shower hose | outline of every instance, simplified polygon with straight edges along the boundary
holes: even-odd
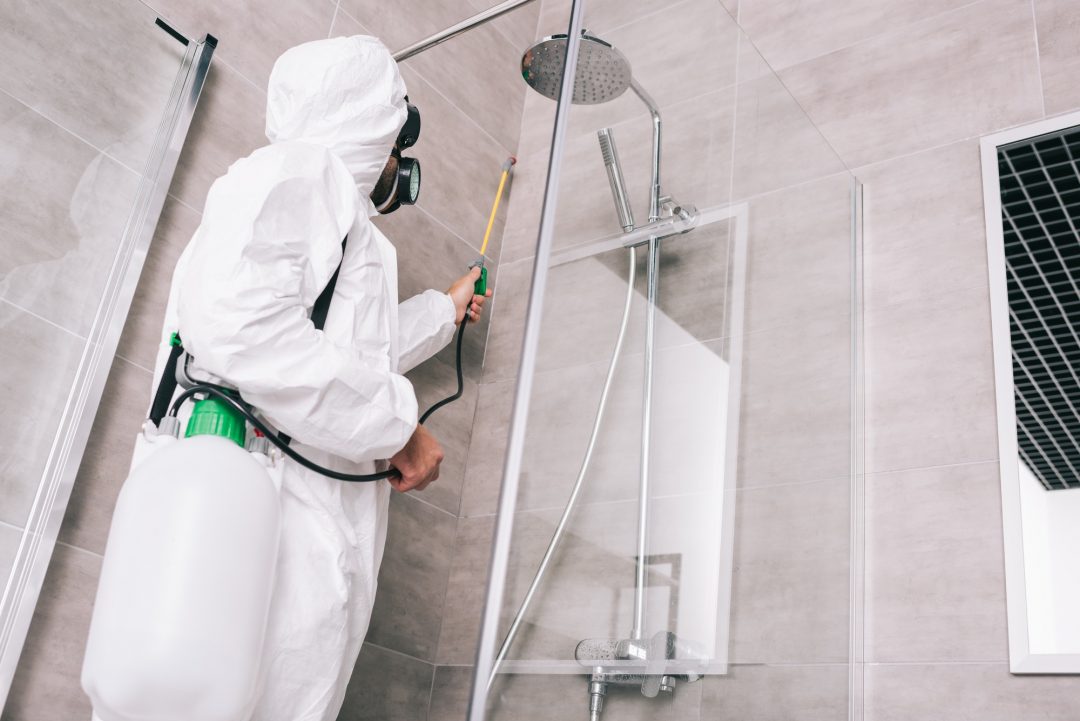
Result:
[[[574,485],[563,512],[531,583],[511,624],[497,655],[494,660],[488,681],[489,690],[506,655],[518,632],[535,594],[562,539],[579,496],[591,461],[621,353],[629,318],[633,298],[636,269],[636,257],[634,248],[628,248],[629,262],[627,284],[627,293],[618,335],[606,376],[586,450]]]

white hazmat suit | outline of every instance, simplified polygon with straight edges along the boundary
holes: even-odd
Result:
[[[194,360],[192,376],[221,379],[234,386],[277,428],[293,437],[293,448],[321,465],[352,473],[369,473],[404,446],[417,426],[418,405],[410,382],[401,375],[445,346],[454,334],[455,305],[447,294],[431,290],[398,304],[396,250],[369,219],[376,213],[369,197],[406,117],[404,83],[388,50],[376,38],[359,36],[316,41],[290,49],[277,61],[269,80],[266,131],[270,144],[233,164],[209,191],[201,224],[179,262],[173,281],[156,375],[163,369],[169,335],[177,328]],[[368,626],[385,539],[390,488],[387,482],[349,483],[329,479],[289,461],[282,490],[282,534],[275,590],[262,662],[263,688],[252,721],[329,721],[336,718]],[[310,309],[341,261],[341,268],[324,331],[317,331],[309,319]],[[343,260],[341,241],[349,234]]]

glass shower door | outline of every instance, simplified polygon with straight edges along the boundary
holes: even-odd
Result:
[[[507,252],[529,259],[536,233],[514,247],[511,216],[497,294],[523,296],[537,277],[545,284],[540,309],[495,304],[491,345],[515,348],[526,322],[539,334],[523,358],[494,357],[528,377],[529,393],[518,394],[511,437],[504,489],[518,481],[509,542],[494,555],[506,554],[505,593],[497,596],[496,672],[482,708],[475,695],[472,719],[629,718],[768,718],[847,719],[854,695],[852,639],[856,632],[852,585],[855,472],[855,241],[852,234],[852,176],[720,2],[689,0],[661,10],[644,1],[585,5],[583,27],[624,54],[645,97],[630,91],[609,103],[568,107],[562,128],[566,139],[549,186],[557,201],[545,274],[504,264]],[[523,154],[545,155],[555,103],[530,93],[522,134]],[[614,137],[635,227],[630,233],[617,211],[596,132],[606,127]],[[649,193],[653,171],[652,118],[646,98],[662,120],[659,215]],[[569,3],[544,0],[539,35],[566,31]],[[514,193],[542,197],[540,182],[521,179]],[[505,501],[497,524],[509,526]]]
[[[137,281],[216,40],[189,41],[157,21],[156,13],[140,3],[3,0],[0,4],[0,37],[7,51],[0,79],[0,216],[0,391],[3,401],[0,425],[0,570],[4,591],[0,604],[0,709],[4,704],[29,623]]]

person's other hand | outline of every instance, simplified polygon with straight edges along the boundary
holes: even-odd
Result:
[[[474,294],[475,283],[482,276],[480,267],[474,267],[465,275],[455,281],[447,291],[455,305],[456,312],[455,323],[460,324],[467,313],[471,323],[477,322],[480,318],[486,299],[492,296],[492,292],[489,288],[484,296]]]
[[[440,465],[444,457],[440,444],[423,426],[418,425],[410,439],[404,447],[390,459],[391,466],[399,472],[399,477],[392,477],[388,479],[393,488],[402,493],[414,490],[422,490],[438,478]]]

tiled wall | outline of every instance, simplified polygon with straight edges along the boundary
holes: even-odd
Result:
[[[226,4],[201,0],[94,0],[86,5],[86,26],[119,33],[128,24],[153,21],[156,12],[187,34],[212,33],[220,40],[212,68],[149,255],[68,510],[3,719],[89,718],[89,707],[78,681],[89,617],[112,510],[149,397],[160,323],[174,262],[197,226],[208,187],[235,160],[263,144],[265,86],[274,59],[289,46],[320,37],[361,33],[377,34],[393,49],[417,40],[488,5],[484,0],[428,1],[408,5],[357,0],[247,0]],[[424,187],[419,204],[378,221],[398,249],[402,297],[429,287],[446,288],[477,257],[501,163],[516,150],[524,92],[515,70],[521,49],[533,35],[538,9],[520,11],[403,64],[411,100],[422,109],[423,136],[412,152],[424,163]],[[467,336],[465,397],[433,417],[429,426],[447,451],[440,481],[423,493],[393,497],[388,543],[371,627],[341,718],[419,721],[427,714],[437,647],[487,326],[486,320]],[[99,77],[120,77],[145,63],[143,48],[122,43],[103,55],[102,44],[68,43],[68,56],[51,77],[63,78],[88,63]],[[15,20],[0,25],[44,47],[59,45],[43,35],[62,23],[48,13],[71,13],[59,3],[7,2],[0,13]],[[452,348],[410,374],[423,406],[449,393],[454,387]],[[117,91],[110,83],[82,103],[39,85],[42,94],[64,98],[57,125],[69,117],[93,118],[110,108],[121,117],[133,98],[109,96]],[[71,150],[55,142],[61,166],[94,149],[75,140]],[[40,121],[27,137],[43,145],[58,129]],[[494,233],[490,258],[498,260],[502,223]],[[3,319],[4,332],[22,332],[19,320]],[[90,129],[78,134],[98,143]],[[490,262],[492,277],[497,277],[497,263]]]
[[[726,221],[665,242],[661,257],[655,389],[653,539],[660,542],[676,528],[694,540],[682,557],[685,568],[712,550],[720,513],[718,471],[707,465],[725,409],[721,377],[692,365],[697,358],[727,361],[741,344],[742,384],[735,521],[735,568],[729,646],[731,673],[679,688],[673,698],[644,701],[637,689],[612,689],[604,715],[628,719],[771,718],[800,707],[812,709],[806,719],[846,719],[848,681],[850,400],[850,176],[844,164],[754,50],[725,5],[709,0],[686,0],[660,8],[654,3],[595,1],[587,4],[585,26],[628,56],[637,80],[656,98],[665,119],[662,176],[665,191],[702,209],[746,201],[748,245],[742,333],[733,328],[735,224]],[[517,175],[511,203],[452,569],[438,653],[431,719],[461,719],[477,633],[536,234],[555,103],[531,92],[526,97]],[[625,295],[626,255],[620,250],[552,269],[549,276],[503,624],[504,629],[528,586],[578,472],[616,335]],[[644,254],[639,252],[637,289],[622,361],[579,508],[509,658],[572,661],[575,643],[589,637],[625,638],[630,629],[641,408]],[[630,94],[604,105],[571,109],[554,242],[557,251],[619,231],[594,131],[613,126],[637,222],[647,221],[650,125],[643,106]],[[588,711],[583,676],[520,675],[498,680],[491,697],[492,719],[582,718]],[[544,0],[538,36],[565,29],[568,1]],[[692,623],[674,630],[692,639]]]
[[[865,664],[854,669],[864,680],[867,721],[1074,719],[1080,711],[1075,678],[1015,677],[1008,673],[995,418],[978,136],[1080,107],[1080,5],[1071,0],[870,0],[866,2],[746,0],[724,3],[746,35],[715,21],[715,3],[683,2],[635,20],[634,4],[592,0],[586,26],[626,51],[670,118],[666,182],[680,198],[753,197],[751,247],[747,350],[740,483],[732,653],[736,664],[730,675],[680,690],[669,708],[643,703],[634,693],[613,697],[608,710],[618,718],[751,718],[763,720],[836,721],[847,718],[847,446],[851,369],[846,365],[848,255],[824,243],[846,241],[846,213],[827,186],[850,171],[865,183],[866,527]],[[493,490],[498,482],[524,303],[519,292],[515,305],[496,304],[448,595],[458,600],[443,619],[431,719],[461,718],[493,521]],[[582,169],[596,152],[589,130],[615,124],[628,179],[645,173],[647,141],[633,132],[632,100],[573,113],[556,243],[574,243],[616,227],[605,183]],[[554,105],[530,94],[526,99],[519,174],[506,235],[500,290],[526,288],[543,170],[527,159],[545,154]],[[539,719],[583,713],[585,698],[581,678],[517,677],[495,689],[496,718]],[[602,368],[615,318],[591,319],[593,306],[619,306],[610,288],[581,290],[599,277],[595,268],[561,288],[553,278],[550,295],[574,292],[572,308],[549,299],[547,313],[572,312],[568,345]],[[557,392],[564,374],[537,397],[551,409],[534,414],[530,433],[570,458],[552,457],[523,480],[525,497],[567,472],[580,452],[559,434],[580,436],[582,428],[535,428],[538,419],[559,427],[575,416]],[[530,576],[529,538],[551,532],[522,513],[516,560]],[[733,77],[724,62],[725,43],[748,38],[767,64],[755,71],[756,53],[742,54]],[[540,35],[565,25],[566,1],[545,1]],[[726,150],[733,158],[730,187],[714,169]],[[570,538],[571,555],[579,555],[592,538],[588,529]],[[687,123],[679,127],[679,100],[688,100]],[[565,649],[572,637],[550,639]]]
[[[762,0],[740,0],[739,20],[807,113],[865,185],[866,479],[866,717],[868,721],[1042,718],[1064,721],[1080,714],[1079,680],[1009,675],[988,293],[978,136],[1080,107],[1080,87],[1075,80],[1080,61],[1080,5],[1070,0],[956,0],[943,2],[873,1],[854,4],[825,0],[789,5]]]

